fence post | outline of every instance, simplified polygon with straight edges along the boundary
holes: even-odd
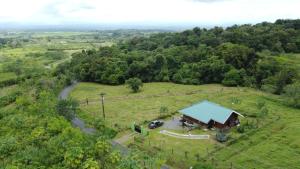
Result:
[[[230,168],[231,169],[233,169],[233,163],[231,161]]]

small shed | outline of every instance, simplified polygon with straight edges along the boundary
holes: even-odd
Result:
[[[210,102],[206,100],[205,100],[188,107],[178,111],[182,114],[183,114],[183,121],[185,121],[189,123],[195,123],[199,125],[204,126],[208,128],[217,128],[222,129],[234,127],[240,123],[238,117],[243,115],[235,111],[228,108],[226,108],[218,104]]]

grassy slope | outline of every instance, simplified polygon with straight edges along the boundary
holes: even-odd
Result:
[[[99,93],[106,92],[105,104],[108,123],[113,126],[115,122],[124,127],[129,126],[133,121],[140,122],[153,119],[159,115],[159,110],[161,106],[166,106],[173,112],[198,101],[205,99],[210,100],[238,111],[245,115],[255,115],[258,111],[256,107],[257,99],[265,99],[269,112],[268,116],[259,121],[260,128],[251,135],[230,146],[225,146],[212,140],[203,140],[199,141],[191,140],[180,140],[168,137],[162,137],[155,129],[140,147],[148,151],[152,151],[157,148],[162,149],[163,155],[167,159],[169,164],[178,168],[187,167],[195,162],[195,154],[199,153],[201,157],[209,161],[213,158],[218,168],[230,167],[232,161],[235,168],[296,168],[300,166],[299,158],[300,154],[299,130],[300,128],[300,111],[283,105],[279,101],[279,97],[251,89],[243,88],[229,88],[218,85],[203,85],[199,86],[187,85],[182,85],[167,83],[149,83],[145,84],[143,90],[139,93],[133,94],[124,86],[109,86],[90,83],[80,83],[70,95],[74,98],[80,100],[84,103],[86,98],[89,98],[90,102],[88,106],[82,103],[81,107],[85,113],[83,116],[87,121],[91,121],[94,114],[101,117]],[[207,157],[206,148],[210,151],[215,147],[225,147]],[[232,104],[232,100],[240,99],[241,103],[236,104]],[[247,120],[257,120],[249,117],[241,119],[243,123]],[[188,155],[189,159],[185,159],[184,151],[189,151]],[[232,132],[233,137],[240,137],[236,132]],[[170,154],[172,147],[174,150],[174,155]],[[151,140],[150,146],[148,139]]]
[[[291,68],[294,68],[299,71],[297,72],[300,73],[300,54],[294,54],[290,53],[288,54],[283,54],[277,57],[275,57],[277,60],[278,61],[281,63],[286,65]]]

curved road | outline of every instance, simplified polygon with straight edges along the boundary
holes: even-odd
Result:
[[[71,121],[73,125],[74,126],[80,128],[83,132],[87,134],[91,134],[95,133],[96,129],[92,128],[89,128],[85,127],[85,122],[79,118],[75,116],[74,117]],[[78,82],[74,82],[72,85],[68,86],[65,87],[59,94],[58,98],[61,100],[66,100],[68,97],[71,91],[76,87],[77,83]],[[112,146],[120,151],[123,156],[125,156],[129,154],[129,152],[128,148],[122,145],[116,141],[115,140],[111,140],[113,141],[110,141]],[[160,168],[163,169],[169,169],[169,167],[170,166],[164,165]]]
[[[77,117],[75,115],[74,117],[71,121],[74,126],[79,128],[85,133],[89,134],[93,134],[96,130],[93,128],[89,128],[85,127],[85,122]],[[61,91],[59,95],[59,99],[64,100],[66,100],[67,99],[69,94],[74,88],[77,84],[77,82],[75,82],[71,85],[66,87]]]

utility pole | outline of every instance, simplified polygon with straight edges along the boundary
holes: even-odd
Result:
[[[100,95],[101,96],[102,108],[103,119],[105,120],[105,116],[104,105],[104,97],[105,93],[101,92]]]

